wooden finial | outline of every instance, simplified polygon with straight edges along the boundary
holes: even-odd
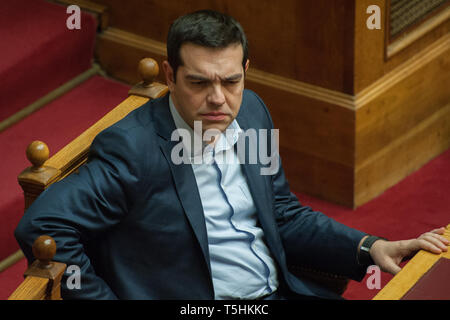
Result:
[[[47,145],[43,142],[41,141],[34,141],[28,145],[26,152],[26,155],[28,159],[32,164],[32,170],[35,171],[42,171],[43,169],[43,164],[48,160],[49,156],[49,149]]]
[[[32,165],[21,172],[18,177],[18,180],[24,192],[25,200],[25,208],[26,210],[39,195],[42,192],[54,181],[58,178],[60,172],[58,169],[44,165],[49,157],[49,148],[43,141],[34,141],[29,144],[26,150],[26,156]]]
[[[35,240],[32,247],[32,251],[34,256],[39,262],[38,267],[45,269],[52,267],[51,261],[56,253],[56,243],[52,237],[46,235],[42,235]]]
[[[150,58],[144,58],[139,62],[138,69],[138,73],[142,81],[136,85],[131,88],[128,93],[130,95],[136,95],[145,97],[150,99],[154,99],[162,96],[166,94],[168,90],[167,86],[164,85],[155,81],[159,73],[159,67],[157,63],[154,59]]]
[[[47,235],[42,235],[35,240],[32,247],[33,254],[36,259],[29,267],[24,274],[25,277],[32,277],[49,279],[45,295],[42,299],[61,300],[60,289],[60,283],[66,267],[66,264],[60,262],[52,261],[56,253],[56,244],[53,238]]]
[[[154,59],[150,58],[144,58],[139,62],[138,69],[138,73],[140,77],[143,81],[143,83],[142,83],[144,87],[149,87],[156,79],[159,73],[159,67],[157,63]]]

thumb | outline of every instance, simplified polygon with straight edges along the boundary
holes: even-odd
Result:
[[[381,269],[385,272],[387,272],[393,275],[395,275],[402,270],[401,269],[398,265],[397,265],[393,259],[389,258],[384,261],[383,265],[380,265]]]

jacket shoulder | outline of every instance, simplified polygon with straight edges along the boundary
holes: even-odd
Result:
[[[241,108],[239,114],[240,117],[244,117],[248,119],[251,119],[251,123],[256,125],[258,122],[262,124],[262,127],[268,127],[272,128],[273,124],[271,116],[269,111],[267,107],[263,101],[253,90],[245,89],[243,95],[242,103]]]

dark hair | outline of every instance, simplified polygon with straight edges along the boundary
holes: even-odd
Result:
[[[168,61],[174,72],[174,82],[176,79],[177,68],[183,64],[180,54],[180,48],[185,43],[191,43],[205,47],[216,48],[224,48],[232,44],[241,44],[243,49],[243,59],[242,63],[244,70],[248,55],[248,45],[246,36],[241,25],[232,17],[222,13],[210,10],[201,10],[180,17],[174,21],[169,30],[167,41],[167,49]]]

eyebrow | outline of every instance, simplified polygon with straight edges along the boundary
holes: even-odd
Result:
[[[199,75],[192,74],[188,74],[185,78],[189,80],[200,81],[210,81],[210,79],[206,77]],[[229,81],[233,81],[240,80],[242,77],[242,73],[237,73],[239,74],[234,74],[223,79],[221,80]]]

